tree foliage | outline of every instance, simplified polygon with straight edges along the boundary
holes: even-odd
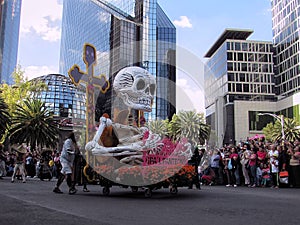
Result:
[[[204,120],[204,115],[202,114],[197,113],[194,111],[180,111],[175,118],[171,121],[170,125],[170,129],[173,133],[173,137],[176,139],[184,137],[188,138],[193,145],[201,144],[201,145],[205,144],[205,141],[209,138],[210,130],[210,126],[205,123]]]
[[[151,132],[157,134],[158,134],[162,137],[166,136],[167,134],[168,136],[168,120],[152,120],[154,121],[149,121],[146,125]]]
[[[23,104],[16,104],[16,110],[12,119],[12,123],[9,131],[9,135],[11,143],[25,143],[31,146],[32,149],[35,149],[38,145],[40,148],[47,147],[56,147],[58,139],[58,129],[53,119],[53,115],[45,105],[42,101],[34,99],[25,99]]]
[[[151,132],[159,134],[162,136],[166,135],[167,136],[174,140],[178,140],[181,138],[188,138],[190,142],[194,145],[201,144],[202,146],[209,137],[210,131],[210,127],[205,123],[203,114],[196,113],[195,111],[181,111],[177,114],[174,114],[171,121],[165,120],[150,121],[147,126]]]
[[[47,89],[47,85],[42,82],[34,82],[28,81],[28,80],[24,75],[24,71],[22,71],[22,69],[20,65],[18,65],[12,74],[13,79],[15,84],[11,85],[5,83],[0,86],[0,95],[8,106],[8,110],[11,116],[15,112],[17,104],[22,105],[23,103],[23,99],[25,99],[29,97],[34,95],[34,93],[42,91]]]
[[[294,119],[288,118],[284,118],[284,127],[283,125],[284,130],[285,140],[290,141],[288,142],[293,142],[300,137],[299,123],[297,123]],[[282,140],[282,126],[280,122],[278,121],[277,120],[274,124],[272,123],[267,124],[267,125],[264,129],[263,127],[263,132],[267,140],[274,142]]]
[[[8,108],[6,104],[2,98],[0,96],[0,141],[6,132],[10,124],[11,120],[10,121],[10,116],[8,110]]]

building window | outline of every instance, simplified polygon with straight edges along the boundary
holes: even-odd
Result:
[[[228,71],[233,71],[233,63],[229,62],[228,61],[227,66]]]
[[[243,84],[243,91],[245,92],[249,92],[249,84]]]
[[[235,45],[235,49],[236,51],[240,51],[241,49],[241,43],[236,42]]]
[[[249,117],[249,130],[254,131],[260,131],[269,123],[274,122],[274,118],[268,115],[262,115],[260,116],[257,114],[262,113],[267,113],[265,112],[251,111],[250,110],[248,115]],[[275,113],[273,112],[268,112],[271,113]]]
[[[240,73],[239,76],[241,82],[245,82],[245,74],[244,73]]]
[[[232,52],[227,52],[227,60],[231,61],[232,60],[233,60]]]
[[[243,53],[238,53],[238,61],[243,61]]]
[[[238,83],[236,85],[236,92],[242,92],[242,84]]]
[[[232,73],[228,73],[228,81],[234,81],[234,74]]]

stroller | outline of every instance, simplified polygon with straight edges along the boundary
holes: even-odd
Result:
[[[41,153],[40,165],[39,172],[39,177],[42,181],[46,179],[51,180],[53,176],[52,174],[52,170],[49,164],[49,162],[52,158],[51,153],[52,155],[52,151],[50,150],[46,150]]]

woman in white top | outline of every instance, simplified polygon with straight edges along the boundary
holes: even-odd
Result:
[[[74,132],[71,132],[67,139],[65,141],[62,150],[60,158],[60,162],[62,167],[56,186],[53,191],[53,192],[58,193],[63,193],[59,188],[60,186],[63,182],[66,176],[66,178],[67,184],[69,188],[69,194],[74,194],[78,191],[75,188],[75,187],[74,183],[72,179],[73,168],[73,164],[75,156],[75,152],[78,148]]]

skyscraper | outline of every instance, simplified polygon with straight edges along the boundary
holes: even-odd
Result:
[[[252,46],[247,55],[243,53],[243,47],[246,43],[242,44],[240,49],[235,43],[226,46],[219,43],[221,39],[220,37],[214,46],[210,49],[206,56],[209,57],[206,84],[206,104],[207,120],[215,131],[218,138],[218,145],[225,143],[232,143],[236,141],[243,140],[252,135],[262,133],[262,129],[267,123],[273,122],[282,116],[300,121],[300,46],[299,37],[300,27],[299,23],[300,19],[300,0],[271,0],[272,14],[273,43],[264,44],[263,42],[249,45]],[[225,33],[222,39],[237,39]],[[244,35],[240,34],[235,36],[240,38]],[[247,96],[248,89],[252,96]],[[235,50],[232,53],[227,50]],[[225,42],[230,42],[233,40],[228,40]],[[227,53],[223,52],[226,48]]]
[[[162,119],[170,118],[175,112],[175,89],[173,84],[176,80],[175,68],[176,30],[173,25],[155,0],[64,0],[63,11],[63,22],[60,59],[60,73],[66,75],[71,67],[76,63],[83,71],[86,66],[82,59],[82,50],[85,43],[90,43],[97,49],[97,64],[94,70],[96,76],[102,74],[106,75],[112,83],[117,72],[121,69],[128,66],[138,66],[146,68],[151,74],[157,78],[157,84],[156,98],[153,103],[153,111],[145,115],[149,119],[161,118]],[[115,96],[111,90],[104,94],[100,93],[96,110],[96,114],[100,115],[105,112],[113,115],[113,108],[112,103]]]
[[[272,19],[273,41],[275,52],[274,59],[275,57],[275,91],[278,96],[278,114],[280,114],[290,118],[294,118],[300,123],[300,49],[300,43],[299,39],[300,25],[299,23],[300,19],[300,0],[271,0],[272,12]]]
[[[1,0],[0,9],[0,83],[5,82],[9,84],[13,84],[13,80],[11,76],[16,66],[17,62],[17,58],[19,35],[20,18],[21,8],[21,0]]]

